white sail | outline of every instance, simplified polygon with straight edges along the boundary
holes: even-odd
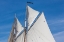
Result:
[[[48,26],[45,18],[43,12],[38,19],[31,28],[28,32],[27,35],[27,42],[55,42],[55,40],[54,39]]]
[[[42,14],[40,14],[40,16],[39,16],[39,12],[31,8],[31,7],[27,6],[28,25],[26,24],[27,23],[27,21],[25,22],[25,27],[27,27],[28,26],[28,33],[27,30],[26,31],[24,30],[25,28],[22,27],[22,26],[16,17],[15,20],[11,33],[10,33],[10,36],[8,42],[55,42],[54,38],[53,37],[47,23],[44,14],[43,14],[43,11]],[[36,21],[33,25],[32,24],[36,17],[38,17],[38,19]],[[39,16],[39,17],[38,16]],[[27,19],[27,18],[26,18]],[[31,25],[32,25],[32,26]],[[30,27],[31,26],[31,27]],[[27,33],[27,34],[26,34]]]
[[[24,42],[24,35],[25,37],[24,31],[16,40],[15,42]]]
[[[8,42],[14,42],[14,36],[15,38],[14,33],[14,28],[13,26],[9,37]]]
[[[23,29],[24,29],[20,23],[16,17],[15,25],[14,23],[16,32],[16,38],[20,33]]]
[[[29,28],[33,22],[39,13],[39,12],[35,10],[28,6],[27,5],[27,11],[28,19],[28,23],[29,27],[28,25]]]
[[[10,36],[8,42],[14,42],[16,37],[20,34],[20,32],[24,29],[16,17],[15,18],[15,19],[12,30],[10,34]]]

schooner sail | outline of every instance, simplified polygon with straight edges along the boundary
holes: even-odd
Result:
[[[55,41],[52,35],[49,28],[47,24],[46,19],[45,20],[44,13],[42,12],[36,21],[33,25],[32,27],[30,27],[31,29],[28,31],[28,33],[27,33],[27,42],[55,42]],[[29,14],[29,17],[28,17],[28,25],[30,23],[31,20],[33,22],[38,15],[40,13],[34,10],[28,6],[28,14]],[[30,15],[32,16],[30,17]],[[33,19],[33,20],[30,19]],[[30,13],[31,12],[31,14]],[[29,19],[29,18],[31,18]],[[34,16],[33,16],[34,15]],[[31,24],[30,24],[31,25]],[[29,27],[28,28],[29,28]]]
[[[51,33],[47,24],[43,13],[40,15],[40,16],[31,28],[28,32],[27,35],[27,42],[55,42],[54,38],[53,38]]]
[[[22,35],[17,40],[14,39],[18,36],[22,30],[24,29],[18,20],[17,17],[15,16],[15,20],[13,25],[13,27],[11,31],[10,36],[8,42],[14,42],[17,41],[18,42],[20,40],[20,42],[22,41],[24,36]],[[20,39],[21,39],[21,40]]]
[[[27,5],[27,9],[28,21],[28,28],[29,28],[35,19],[39,13],[39,12],[35,10],[28,6]]]
[[[13,42],[55,42],[55,41],[49,28],[47,23],[43,12],[41,13],[35,10],[28,6],[27,7],[27,16],[28,16],[26,20],[27,22],[26,23],[28,22],[28,24],[29,25],[25,24],[26,26],[26,28],[23,28],[21,24],[20,23],[16,17],[16,23],[13,24],[17,24],[15,26],[15,28],[18,28],[15,30],[18,30],[14,32],[18,32],[14,35],[16,35],[14,39],[13,38],[12,39],[10,35],[10,39],[14,40]],[[26,29],[27,29],[26,33],[25,30]],[[10,34],[13,35],[12,33]],[[8,41],[11,42],[10,40]],[[25,34],[26,34],[26,35],[25,36]],[[13,36],[13,37],[14,37],[15,36]],[[25,40],[26,40],[27,41],[25,41]]]

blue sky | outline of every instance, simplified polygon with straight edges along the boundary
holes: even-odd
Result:
[[[12,25],[14,21],[14,17],[15,13],[16,13],[19,20],[24,27],[24,23],[26,8],[26,2],[29,1],[35,3],[33,4],[29,4],[29,6],[30,6],[36,10],[40,11],[41,13],[43,11],[46,18],[47,22],[54,37],[56,41],[57,42],[64,42],[63,38],[64,40],[64,0],[0,0],[0,42],[7,42],[9,36],[12,26]]]

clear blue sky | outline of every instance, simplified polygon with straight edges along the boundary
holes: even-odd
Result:
[[[26,7],[26,2],[29,1],[35,3],[32,5],[28,5],[30,6],[36,10],[40,11],[41,13],[43,11],[46,18],[47,22],[54,37],[57,42],[64,42],[63,38],[64,40],[64,0],[0,0],[0,42],[7,42],[9,36],[12,26],[12,25],[14,21],[14,14],[16,13],[19,20],[24,27],[24,22]]]

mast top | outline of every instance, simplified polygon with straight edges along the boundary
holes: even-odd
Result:
[[[16,12],[15,14],[15,19],[16,17]]]

